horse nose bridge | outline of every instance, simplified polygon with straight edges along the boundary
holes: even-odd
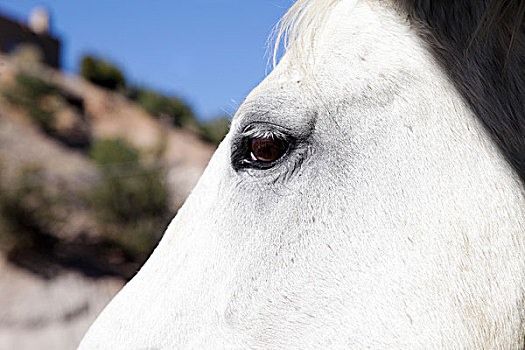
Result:
[[[174,329],[180,328],[181,314],[186,312],[186,308],[196,306],[187,299],[187,289],[192,287],[190,283],[185,283],[181,276],[185,275],[187,271],[180,271],[180,261],[184,259],[184,254],[173,251],[172,247],[166,246],[159,246],[137,274],[117,295],[103,311],[89,330],[82,342],[79,349],[113,348],[117,349],[142,348],[136,345],[144,341],[144,348],[158,348],[150,343],[153,339],[155,343],[169,334],[173,336]],[[170,255],[179,254],[179,259],[170,259]]]

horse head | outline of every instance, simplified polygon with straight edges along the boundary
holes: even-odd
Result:
[[[502,126],[513,114],[502,107],[512,105],[504,89],[497,93],[487,79],[503,75],[480,61],[496,55],[484,33],[476,30],[491,11],[487,1],[464,1],[465,11],[433,1],[325,0],[297,1],[282,21],[276,36],[285,42],[286,52],[271,73],[246,99],[234,116],[229,133],[218,148],[198,184],[168,228],[158,247],[144,266],[104,310],[84,339],[80,349],[240,348],[469,349],[516,349],[523,345],[525,268],[524,197],[519,171],[509,154],[513,144]],[[498,61],[503,70],[512,68],[515,51],[506,65],[504,57]],[[499,110],[500,122],[489,116]]]

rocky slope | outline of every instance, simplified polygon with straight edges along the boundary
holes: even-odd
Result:
[[[92,210],[77,203],[75,195],[63,199],[69,205],[57,209],[62,220],[55,221],[26,248],[8,252],[0,249],[0,350],[17,349],[74,349],[84,333],[105,304],[113,297],[138,267],[99,238]],[[156,157],[167,171],[167,179],[173,213],[180,206],[200,176],[215,148],[203,142],[192,132],[175,128],[152,117],[121,95],[97,87],[79,78],[41,67],[23,67],[59,87],[66,98],[78,104],[78,108],[61,108],[56,119],[66,138],[73,135],[73,140],[115,138],[122,138],[139,149],[145,157]],[[21,109],[0,96],[0,162],[4,184],[18,181],[20,168],[35,165],[41,170],[39,181],[48,190],[63,193],[80,193],[101,178],[99,171],[81,148],[72,147],[42,131]],[[9,85],[20,68],[6,57],[0,57],[0,90]]]

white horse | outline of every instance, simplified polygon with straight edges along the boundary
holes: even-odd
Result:
[[[523,165],[525,82],[523,70],[523,1],[477,0],[299,0],[282,20],[278,36],[285,41],[286,52],[271,74],[248,96],[232,121],[231,130],[214,155],[200,181],[172,223],[147,263],[100,315],[83,340],[80,349],[309,349],[313,348],[388,349],[523,349],[525,333],[525,198],[520,178]]]

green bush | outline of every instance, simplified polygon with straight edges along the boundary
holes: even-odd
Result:
[[[94,143],[91,148],[89,153],[91,158],[100,166],[122,165],[128,163],[136,167],[139,163],[139,151],[121,139],[104,139]],[[107,172],[111,168],[104,168]]]
[[[15,84],[7,88],[2,91],[4,97],[11,103],[24,109],[35,122],[45,131],[49,133],[53,131],[54,116],[56,112],[53,107],[49,104],[44,103],[45,98],[59,96],[59,89],[55,86],[36,76],[25,73],[18,73],[15,77]]]
[[[31,166],[20,169],[17,180],[7,186],[2,182],[0,188],[1,193],[0,200],[0,215],[1,219],[0,228],[0,248],[8,251],[17,248],[30,246],[35,243],[33,241],[35,234],[46,233],[58,218],[54,214],[53,207],[57,204],[59,199],[56,194],[52,194],[46,188],[43,181],[42,172],[39,167]]]
[[[70,147],[74,147],[86,149],[91,141],[91,132],[87,118],[83,118],[83,99],[35,75],[23,72],[20,72],[15,75],[15,81],[4,87],[1,92],[7,101],[23,110],[28,117],[46,133],[60,142]],[[65,112],[65,116],[73,116],[74,121],[68,120],[65,124],[60,122],[59,116],[61,112]]]
[[[149,254],[160,238],[169,217],[168,200],[168,192],[164,178],[164,171],[161,166],[152,165],[148,166],[140,162],[139,152],[119,138],[97,141],[92,147],[90,154],[93,160],[99,165],[102,175],[102,179],[95,187],[90,196],[99,219],[102,223],[106,223],[106,233],[112,240],[134,256],[142,257]]]
[[[23,88],[27,90],[30,95],[34,97],[41,97],[47,95],[58,94],[58,88],[54,85],[47,82],[41,78],[37,76],[22,72],[16,75],[16,80],[19,85]]]
[[[128,97],[134,101],[148,113],[158,118],[162,118],[170,120],[175,126],[182,127],[188,126],[195,122],[195,117],[191,107],[179,98],[167,96],[144,88],[130,88],[127,93]]]
[[[112,90],[124,90],[126,86],[126,83],[124,75],[118,67],[107,61],[102,59],[87,55],[82,58],[80,70],[80,75],[87,80],[102,87]]]
[[[199,133],[202,139],[217,146],[223,139],[228,132],[230,127],[230,119],[227,117],[220,117],[207,122],[199,123]]]
[[[142,165],[123,164],[122,166],[112,166],[108,168],[102,168],[104,177],[94,193],[96,197],[96,202],[102,205],[99,212],[105,221],[131,222],[143,217],[153,217],[160,213],[164,213],[167,207],[167,192],[164,184],[162,180],[162,172],[158,169],[146,167]]]

